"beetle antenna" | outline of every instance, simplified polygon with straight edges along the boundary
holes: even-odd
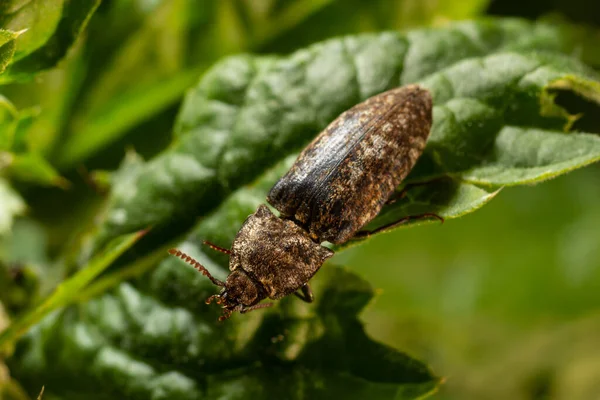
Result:
[[[212,249],[219,252],[229,255],[231,255],[231,251],[227,249],[220,247],[206,240],[202,243],[208,246]]]
[[[212,283],[218,286],[224,287],[225,283],[213,277],[207,269],[196,260],[188,255],[176,249],[173,248],[168,250],[169,254],[173,255],[183,260],[187,263],[192,266],[197,270],[210,279]]]

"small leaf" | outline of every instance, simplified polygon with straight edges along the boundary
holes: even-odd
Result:
[[[29,151],[29,142],[28,133],[39,112],[37,108],[26,109],[19,112],[4,98],[0,96],[0,135],[0,171],[11,178],[43,185],[52,185],[64,188],[68,187],[69,182],[60,176],[56,170],[39,154]],[[12,151],[1,151],[3,149]]]
[[[41,155],[34,153],[25,153],[21,154],[9,154],[10,162],[5,168],[8,175],[14,179],[46,186],[55,186],[66,189],[70,186],[69,181],[59,175],[55,168],[48,163]]]
[[[0,178],[0,202],[2,205],[0,208],[0,235],[10,232],[13,222],[15,216],[21,215],[26,211],[26,206],[23,200],[16,191],[13,190],[5,180]]]
[[[16,32],[26,30],[17,40],[17,50],[15,56],[15,61],[23,58],[44,45],[52,35],[58,26],[63,10],[64,0],[33,0],[29,1],[7,0],[7,4],[2,5],[0,9],[0,24],[5,28]]]
[[[18,122],[18,112],[12,103],[2,95],[0,95],[0,150],[7,150],[11,148]]]
[[[13,8],[10,3],[0,18],[0,24],[13,31],[26,30],[17,40],[17,47],[14,59],[7,72],[0,76],[0,83],[30,79],[37,72],[54,67],[66,54],[68,50],[75,42],[80,34],[85,28],[91,16],[99,5],[101,0],[33,0],[19,4],[13,0]]]
[[[73,276],[60,284],[50,296],[34,309],[12,322],[11,325],[0,333],[0,354],[10,353],[13,345],[20,336],[27,332],[29,328],[40,321],[54,311],[58,309],[66,306],[94,279],[107,268],[115,260],[135,243],[140,238],[142,233],[133,233],[117,239],[108,246],[105,251],[93,258],[87,266],[82,269]]]
[[[19,35],[18,33],[3,29],[0,29],[0,73],[1,75],[12,60],[15,52],[16,46],[16,39]]]
[[[39,107],[33,107],[31,108],[18,110],[18,120],[15,128],[14,139],[11,148],[12,151],[18,153],[30,152],[31,142],[35,140],[32,138],[30,133],[32,127],[39,117],[40,111]]]

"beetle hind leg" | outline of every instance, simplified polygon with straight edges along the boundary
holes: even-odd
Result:
[[[369,231],[366,230],[357,232],[355,236],[351,239],[362,239],[370,236],[374,234],[382,232],[404,224],[413,221],[424,219],[436,219],[443,223],[445,218],[433,213],[425,213],[419,215],[411,216],[407,216],[400,219],[391,223],[385,225],[373,230]]]
[[[241,307],[239,311],[242,314],[247,313],[254,310],[271,307],[275,303],[260,303],[262,304],[257,304],[252,306],[246,307]]]
[[[297,292],[294,292],[294,295],[305,302],[310,303],[314,302],[314,297],[311,289],[308,283],[307,283],[300,288],[301,292],[301,294]]]
[[[388,199],[384,205],[390,205],[395,203],[401,200],[406,197],[408,192],[412,189],[416,187],[426,186],[430,184],[448,179],[447,175],[422,181],[420,181],[406,184],[401,191],[395,191]]]

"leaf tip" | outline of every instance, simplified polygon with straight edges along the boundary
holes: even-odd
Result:
[[[138,240],[144,236],[149,232],[151,231],[152,227],[148,227],[148,228],[143,229],[136,232],[136,240]]]
[[[61,176],[58,176],[54,178],[52,183],[57,187],[64,190],[68,190],[72,187],[72,183],[67,179]]]
[[[41,390],[37,398],[37,400],[42,400],[45,389],[45,386],[42,386]]]

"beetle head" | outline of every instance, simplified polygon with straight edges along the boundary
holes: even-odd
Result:
[[[229,318],[233,312],[239,311],[243,313],[258,308],[268,307],[271,304],[259,305],[256,304],[266,296],[260,293],[259,289],[254,281],[242,270],[233,271],[227,278],[225,282],[219,280],[213,277],[206,268],[193,258],[178,250],[170,248],[169,253],[182,259],[211,280],[212,283],[223,288],[219,294],[211,296],[206,300],[206,304],[210,304],[214,299],[223,309],[223,315],[218,319],[221,321]]]
[[[253,306],[266,296],[259,296],[259,291],[256,285],[247,275],[243,270],[235,270],[227,278],[221,291],[218,295],[214,295],[208,298],[206,302],[208,305],[215,299],[217,304],[221,304],[224,310],[223,315],[220,320],[227,319],[233,312],[238,311],[243,312],[248,308]]]

